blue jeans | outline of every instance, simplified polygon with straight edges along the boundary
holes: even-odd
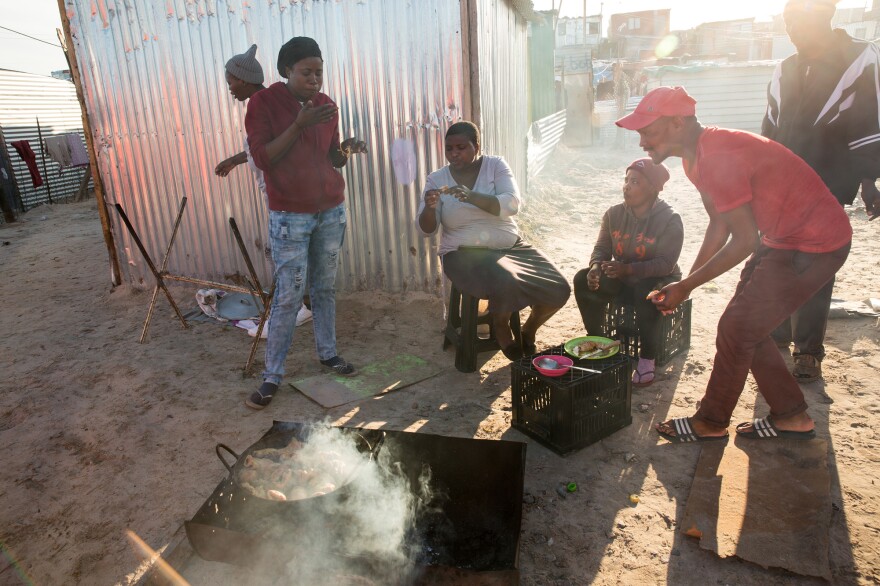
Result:
[[[264,380],[279,385],[284,373],[284,362],[293,341],[297,314],[301,306],[307,283],[311,300],[317,354],[320,360],[327,360],[337,355],[335,328],[335,283],[340,251],[344,238],[346,219],[344,203],[334,208],[314,214],[269,211],[269,235],[273,262],[275,266],[275,292],[272,300],[268,328]]]

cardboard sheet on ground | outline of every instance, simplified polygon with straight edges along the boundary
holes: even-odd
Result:
[[[324,407],[329,408],[402,388],[434,376],[440,372],[440,368],[413,355],[402,354],[381,361],[372,363],[359,369],[359,374],[354,377],[343,377],[328,373],[290,382],[290,385]]]
[[[700,538],[700,547],[716,552],[721,557],[735,556],[765,567],[783,568],[801,575],[831,578],[829,562],[829,533],[832,511],[826,441],[822,440],[799,441],[793,440],[737,440],[724,445],[705,444],[699,460],[685,511],[682,527],[686,534]]]

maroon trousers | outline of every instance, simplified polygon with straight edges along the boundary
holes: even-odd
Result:
[[[805,411],[807,406],[802,392],[771,337],[771,332],[831,279],[846,260],[850,248],[848,244],[836,251],[817,254],[769,248],[763,245],[749,258],[743,270],[735,293],[721,317],[717,327],[716,356],[706,391],[696,417],[712,425],[727,427],[736,404],[744,388],[748,372],[752,372],[761,393],[770,407],[772,416],[778,418],[789,417]]]

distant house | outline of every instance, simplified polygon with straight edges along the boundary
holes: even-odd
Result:
[[[670,31],[670,9],[612,14],[609,21],[608,35],[612,50],[612,54],[608,56],[636,61],[652,59],[657,45]]]
[[[689,45],[686,50],[690,55],[700,59],[722,59],[730,62],[760,60],[771,58],[772,50],[772,35],[769,23],[756,23],[754,18],[746,18],[726,21],[710,22],[701,24],[695,28],[689,40]]]
[[[556,69],[567,73],[587,73],[590,68],[590,61],[602,41],[601,32],[601,15],[592,15],[585,18],[559,18],[556,24],[555,40],[556,56]]]

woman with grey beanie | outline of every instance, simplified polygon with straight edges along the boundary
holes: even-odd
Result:
[[[225,78],[231,94],[235,100],[245,102],[257,92],[265,89],[263,69],[256,58],[257,45],[253,44],[245,53],[233,56],[225,63]],[[220,162],[215,168],[215,174],[221,177],[225,177],[238,165],[247,163],[257,182],[261,193],[267,202],[268,200],[263,172],[255,165],[246,139],[243,151]],[[312,313],[309,307],[309,302],[307,297],[299,310],[296,319],[296,325],[300,326],[312,319]],[[250,335],[255,335],[256,330],[249,330]],[[266,249],[267,256],[269,252],[267,244]],[[266,336],[265,328],[262,337]]]

